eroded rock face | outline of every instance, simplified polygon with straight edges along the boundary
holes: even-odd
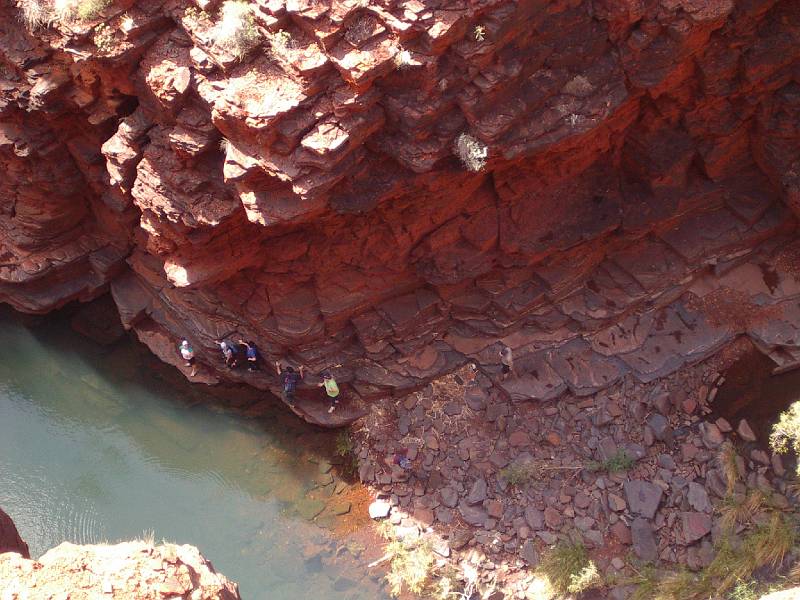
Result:
[[[237,585],[216,572],[194,546],[167,544],[157,546],[139,541],[113,545],[77,546],[66,542],[49,551],[36,561],[24,558],[18,554],[10,553],[0,555],[0,585],[5,597],[11,599],[60,597],[68,589],[70,598],[85,600],[101,597],[105,598],[157,600],[167,597],[191,598],[198,600],[236,600],[240,598]]]
[[[525,375],[508,393],[522,397],[552,397],[566,389],[589,394],[631,371],[646,382],[718,347],[735,332],[696,324],[702,334],[673,340],[668,319],[686,320],[678,309],[654,321],[644,310],[671,303],[710,270],[719,275],[760,245],[766,256],[794,240],[800,193],[800,11],[796,2],[668,1],[468,2],[398,1],[340,2],[250,2],[262,42],[241,61],[216,42],[215,10],[203,14],[186,2],[116,2],[91,21],[26,32],[15,1],[0,2],[0,280],[0,300],[34,313],[101,293],[110,286],[122,318],[161,358],[183,369],[174,344],[188,336],[205,366],[198,379],[234,378],[277,391],[275,379],[225,372],[212,340],[224,337],[256,340],[269,361],[286,356],[315,372],[334,364],[351,400],[415,386],[468,360],[490,367],[498,363],[499,339],[513,347]],[[468,171],[453,151],[462,133],[487,149],[482,171]]]
[[[20,555],[24,558],[30,558],[29,550],[27,545],[20,536],[13,521],[5,512],[0,509],[0,554],[7,553],[16,553]]]

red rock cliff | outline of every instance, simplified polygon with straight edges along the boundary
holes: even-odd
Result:
[[[591,366],[604,357],[584,341],[604,326],[677,297],[700,274],[737,260],[769,239],[775,247],[793,239],[800,193],[800,3],[791,0],[397,1],[256,0],[248,3],[248,52],[238,56],[220,28],[225,8],[214,1],[117,1],[83,20],[56,20],[48,27],[26,28],[19,15],[33,0],[0,0],[0,299],[23,311],[44,312],[74,299],[92,298],[110,287],[122,318],[162,359],[181,365],[173,346],[183,336],[193,341],[210,381],[221,366],[212,340],[225,336],[255,339],[271,360],[285,355],[316,370],[341,363],[339,378],[361,397],[414,386],[467,360],[495,364],[499,338],[533,360],[545,345],[581,337],[569,351]],[[544,370],[556,372],[549,389],[581,388],[551,356]],[[616,365],[648,378],[654,371],[630,361]],[[246,376],[255,386],[276,386],[267,376]]]

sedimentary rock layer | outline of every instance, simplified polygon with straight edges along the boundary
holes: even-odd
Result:
[[[17,2],[0,0],[0,254],[0,299],[24,311],[40,312],[111,289],[123,322],[165,360],[181,367],[174,343],[190,338],[204,367],[197,379],[211,383],[221,376],[276,390],[274,377],[224,371],[212,340],[223,337],[254,339],[270,361],[286,357],[315,371],[334,365],[351,401],[414,386],[470,360],[492,371],[501,341],[516,349],[528,373],[554,373],[560,384],[548,389],[525,388],[526,397],[545,397],[561,386],[588,391],[579,378],[604,370],[614,342],[593,342],[615,323],[634,330],[612,354],[634,354],[646,342],[647,312],[668,305],[710,274],[720,278],[756,251],[768,261],[786,262],[800,204],[800,5],[790,0],[749,2],[727,0],[526,2],[486,1],[249,2],[258,43],[242,57],[220,42],[219,3],[159,2],[115,2],[88,20],[29,31],[20,21]],[[663,373],[663,366],[614,359],[614,365],[645,380]],[[464,133],[471,138],[473,172],[464,165]],[[744,284],[729,278],[729,290]]]

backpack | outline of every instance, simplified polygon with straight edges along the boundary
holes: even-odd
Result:
[[[296,388],[296,377],[295,373],[286,373],[284,376],[284,393],[293,393]]]

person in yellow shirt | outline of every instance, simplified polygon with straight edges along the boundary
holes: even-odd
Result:
[[[317,385],[320,387],[324,387],[328,398],[330,402],[330,406],[327,413],[332,413],[335,409],[337,404],[340,391],[337,383],[330,372],[324,371],[322,374],[323,381]]]

